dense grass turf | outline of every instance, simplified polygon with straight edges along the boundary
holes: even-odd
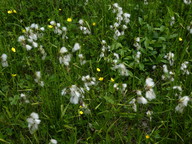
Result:
[[[192,53],[192,4],[187,4],[182,0],[150,0],[146,1],[138,0],[118,0],[114,1],[108,0],[77,0],[27,0],[0,0],[0,54],[1,58],[0,73],[0,143],[21,144],[48,144],[52,138],[61,144],[80,143],[132,143],[137,144],[150,143],[169,144],[176,143],[192,143],[192,107],[191,103],[192,89],[192,77],[191,73]]]

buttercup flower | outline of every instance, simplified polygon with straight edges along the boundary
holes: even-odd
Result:
[[[101,71],[100,68],[95,69],[99,72]]]
[[[12,52],[16,52],[16,49],[13,47],[11,48]]]
[[[111,82],[114,82],[115,81],[112,77],[111,80]]]
[[[104,79],[105,78],[101,77],[100,76],[99,81],[103,81]]]
[[[182,41],[183,40],[180,36],[179,39],[179,41]]]
[[[82,115],[83,113],[83,111],[79,111],[79,114]]]
[[[72,22],[72,18],[67,18],[68,23],[69,22]]]
[[[52,25],[48,25],[48,28],[53,28],[53,26]]]
[[[146,135],[145,138],[148,139],[151,137],[148,135]]]
[[[16,77],[18,75],[16,74],[11,74],[12,77]]]

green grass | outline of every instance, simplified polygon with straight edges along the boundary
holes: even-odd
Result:
[[[192,53],[191,34],[187,29],[188,25],[192,27],[192,4],[187,5],[181,0],[176,1],[158,0],[149,0],[146,6],[142,0],[119,0],[115,1],[107,0],[88,0],[87,6],[83,0],[56,0],[50,1],[46,0],[42,1],[35,0],[21,1],[10,0],[6,1],[0,0],[0,57],[3,53],[7,54],[8,67],[0,66],[0,143],[20,144],[42,144],[49,143],[51,139],[55,139],[60,143],[82,143],[126,143],[143,144],[147,143],[168,144],[176,143],[181,144],[192,143],[192,107],[191,102],[192,90],[191,73]],[[18,37],[27,34],[22,32],[25,27],[29,27],[33,22],[44,28],[43,37],[37,39],[38,48],[33,48],[29,51],[18,42]],[[124,35],[119,37],[117,40],[113,38],[114,32],[110,27],[115,22],[116,14],[112,12],[113,8],[112,6],[116,1],[124,12],[131,14],[130,21],[127,25]],[[136,91],[141,90],[145,98],[145,81],[147,77],[152,78],[155,83],[154,90],[156,94],[156,98],[144,105],[136,102],[137,112],[134,111],[130,102],[133,98],[137,99]],[[84,83],[80,78],[87,75],[96,78],[96,85],[90,87],[90,91],[85,89],[84,98],[81,98],[78,104],[74,104],[70,103],[70,94],[69,89],[73,85],[80,87],[84,87]],[[76,42],[81,45],[81,49],[74,53],[69,66],[59,64],[60,50],[64,45],[70,52]],[[41,121],[38,130],[31,134],[28,128],[27,120],[32,112],[38,113]],[[56,21],[67,28],[67,35],[68,39],[62,39],[61,35],[54,34],[54,28],[47,28],[52,20]],[[111,68],[115,65],[111,62],[115,59],[114,52],[119,55],[118,63],[122,63],[126,66],[129,76],[121,76],[118,71]],[[179,96],[189,96],[190,100],[188,104],[184,109],[183,113],[176,112],[175,109],[179,102]],[[163,70],[164,64],[175,74],[167,76],[174,77],[174,82],[169,79],[162,80]],[[91,35],[85,35],[80,31],[78,21],[83,19],[87,28],[91,31]],[[141,56],[139,62],[136,61],[135,57],[138,50],[133,46],[137,37],[140,37],[140,47]],[[41,72],[41,80],[45,82],[43,88],[34,81],[36,70]],[[102,47],[101,41],[106,40],[106,45],[110,47],[110,51],[105,51],[105,57],[100,58]],[[186,61],[189,61],[188,67],[189,75],[185,74],[180,70],[181,64]],[[163,57],[170,52],[174,53],[174,63],[171,67],[168,60]],[[84,56],[87,64],[81,65],[78,56],[81,52]],[[38,49],[41,44],[47,55],[44,61],[42,55]],[[25,94],[30,103],[25,103],[20,96],[21,92]],[[173,89],[173,86],[182,86],[182,92]],[[61,92],[64,88],[68,88],[68,93],[63,96]],[[170,27],[171,17],[175,17],[175,23]],[[121,92],[123,82],[127,84],[125,91]],[[146,114],[148,110],[153,112],[150,119]],[[119,83],[120,91],[114,88],[115,83]],[[8,14],[8,10],[16,10],[17,13]],[[68,22],[66,18],[72,18],[72,22]],[[12,46],[16,49],[16,53],[11,50]],[[101,77],[105,78],[102,81],[97,80]],[[87,107],[79,107],[85,103]],[[151,137],[149,139],[145,138],[147,134]],[[79,114],[80,110],[84,112],[82,115]],[[100,68],[100,73],[95,69]],[[151,69],[155,65],[157,69]],[[115,80],[113,83],[111,77]],[[95,26],[91,25],[96,22]],[[182,37],[182,41],[178,40]]]

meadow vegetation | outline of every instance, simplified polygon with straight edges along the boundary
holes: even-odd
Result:
[[[192,76],[191,72],[192,54],[192,4],[190,0],[108,0],[21,0],[0,0],[0,73],[0,143],[21,144],[70,144],[75,143],[86,144],[92,143],[97,144],[107,143],[112,144],[124,143],[139,144],[148,144],[152,143],[161,144],[187,144],[192,143]]]

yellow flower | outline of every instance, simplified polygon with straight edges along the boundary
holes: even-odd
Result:
[[[12,77],[14,77],[18,74],[11,74]]]
[[[101,77],[100,76],[99,81],[103,81],[104,79],[105,78]]]
[[[17,11],[15,10],[13,10],[13,13],[17,13]]]
[[[83,113],[83,111],[79,111],[79,114],[82,115]]]
[[[94,26],[97,24],[94,22],[91,24]]]
[[[101,71],[99,68],[95,69],[99,72]]]
[[[14,12],[12,10],[8,10],[7,13],[10,14]]]
[[[16,49],[13,47],[11,48],[12,52],[16,52]]]
[[[53,26],[52,25],[48,25],[48,28],[53,28]]]
[[[115,81],[112,77],[111,80],[111,82],[114,82]]]
[[[182,41],[183,40],[180,36],[179,39],[179,41]]]
[[[62,9],[59,9],[60,12]]]
[[[83,108],[80,104],[79,108]]]
[[[24,29],[22,29],[22,32],[25,33],[27,31]]]
[[[148,139],[151,137],[148,135],[145,136],[147,140]]]
[[[72,22],[72,18],[67,18],[68,23],[69,22]]]

